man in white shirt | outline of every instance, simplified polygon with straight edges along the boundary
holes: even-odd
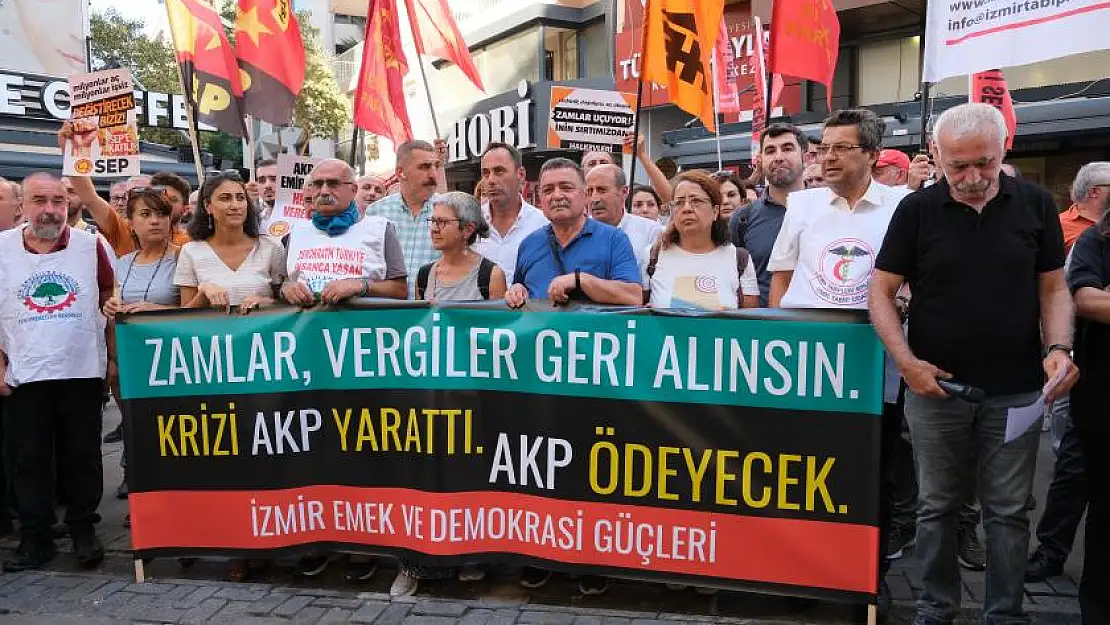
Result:
[[[873,180],[872,173],[880,153],[885,123],[872,112],[864,109],[835,111],[825,122],[822,140],[817,147],[818,157],[827,186],[794,192],[788,196],[786,214],[768,264],[772,277],[769,303],[771,307],[796,308],[832,308],[866,310],[868,289],[878,253],[882,246],[889,223],[901,199],[910,193],[907,188],[893,189]],[[894,485],[890,463],[901,432],[902,415],[898,402],[898,375],[891,366],[893,375],[887,379],[880,445],[880,545],[886,545],[893,502]],[[883,619],[890,608],[890,593],[883,577],[889,566],[880,549],[879,610]]]
[[[520,190],[527,176],[519,151],[509,144],[494,142],[487,146],[481,157],[481,172],[484,189],[483,194],[487,201],[482,207],[483,214],[490,227],[489,236],[478,240],[472,247],[474,251],[498,265],[505,274],[507,283],[512,285],[519,246],[526,236],[550,223],[541,210],[523,200]]]
[[[622,169],[613,164],[602,164],[590,170],[586,177],[588,204],[588,211],[594,219],[620,229],[627,235],[633,247],[637,262],[642,272],[646,262],[650,249],[659,238],[662,228],[658,221],[650,220],[630,213],[625,210],[629,191],[626,177]]]

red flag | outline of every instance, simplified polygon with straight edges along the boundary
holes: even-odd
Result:
[[[765,127],[767,118],[767,106],[773,107],[773,103],[768,105],[766,91],[767,87],[765,55],[765,49],[763,43],[763,31],[759,16],[753,16],[753,31],[752,36],[755,43],[752,68],[754,93],[752,110],[750,150],[753,164],[761,151],[760,144],[761,134]]]
[[[404,97],[403,78],[408,69],[401,45],[397,13],[391,0],[370,0],[361,69],[355,96],[354,120],[356,125],[374,134],[387,137],[396,145],[412,139],[412,133]]]
[[[1017,124],[1016,115],[1011,96],[1001,70],[995,69],[974,74],[971,78],[970,95],[970,102],[990,104],[1000,111],[1005,119],[1007,128],[1006,149],[1012,149]]]
[[[291,0],[238,0],[238,15],[236,23],[236,51],[242,70],[249,80],[244,86],[243,108],[245,113],[274,124],[286,124],[292,121],[295,102],[304,82],[306,62],[304,46],[296,16],[291,8]]]
[[[725,20],[722,20],[714,49],[714,64],[716,85],[717,109],[718,114],[733,114],[741,112],[738,86],[735,78],[736,72],[736,60],[731,39],[728,34]]]
[[[234,136],[243,137],[246,133],[245,123],[241,107],[243,94],[238,62],[228,41],[220,17],[208,0],[167,0],[166,5],[175,53],[184,80],[185,94],[196,115],[196,122],[209,125]]]
[[[832,111],[833,78],[838,57],[840,26],[832,0],[778,0],[773,3],[769,65],[769,72],[816,81],[826,86],[829,110]]]
[[[455,64],[471,81],[480,91],[485,91],[481,78],[446,0],[405,0],[409,21],[412,28],[416,49],[419,54],[440,58]]]

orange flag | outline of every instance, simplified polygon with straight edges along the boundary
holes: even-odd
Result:
[[[446,0],[405,0],[408,15],[414,38],[416,49],[419,54],[441,58],[457,65],[479,90],[485,91],[482,81],[466,44],[453,17]]]
[[[404,97],[403,78],[409,69],[401,47],[397,12],[392,0],[370,0],[361,71],[355,95],[354,121],[357,126],[377,135],[387,137],[397,145],[413,138]]]
[[[1012,149],[1017,122],[1016,114],[1006,81],[1001,70],[996,69],[982,72],[972,75],[970,92],[970,102],[990,104],[995,107],[1003,114],[1007,127],[1006,150]]]
[[[826,86],[829,108],[831,112],[833,78],[838,57],[840,28],[838,17],[832,0],[776,0],[773,5],[772,14],[769,69],[773,73],[816,81]]]
[[[716,132],[710,59],[723,15],[724,0],[649,0],[645,12],[645,29],[643,51],[643,80],[666,86],[672,101],[683,110],[699,117],[709,130]]]
[[[291,0],[238,0],[238,15],[236,25],[236,52],[243,72],[249,79],[244,86],[243,107],[245,113],[274,124],[287,124],[291,122],[296,99],[304,82],[306,65],[305,50],[296,16],[292,9]]]

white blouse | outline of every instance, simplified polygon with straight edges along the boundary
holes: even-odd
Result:
[[[261,235],[256,245],[237,270],[233,271],[221,260],[207,241],[191,241],[181,248],[173,283],[178,286],[195,288],[204,283],[215,284],[228,290],[229,302],[233,305],[238,305],[248,296],[273,297],[273,286],[282,284],[285,276],[285,250],[280,241],[267,235]]]

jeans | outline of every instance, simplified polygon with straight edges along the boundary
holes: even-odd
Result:
[[[917,516],[918,488],[912,439],[906,428],[895,444],[891,469],[895,481],[893,507],[891,514],[892,528],[912,528],[916,523]],[[960,509],[959,526],[961,531],[976,531],[981,519],[981,513],[978,507],[974,484],[969,484],[969,493]]]
[[[918,619],[925,623],[951,623],[959,612],[961,579],[957,556],[959,511],[969,492],[968,459],[972,459],[986,536],[987,561],[983,621],[986,625],[1030,622],[1023,609],[1023,581],[1029,545],[1029,523],[1026,506],[1033,485],[1039,429],[1035,427],[1008,444],[1004,444],[1007,407],[1026,405],[1037,397],[1037,393],[989,398],[982,404],[971,404],[958,399],[933,399],[907,392],[905,413],[913,437],[918,465],[919,500],[916,552],[921,566],[922,592],[918,601]]]
[[[1036,528],[1036,533],[1039,544],[1038,549],[1050,563],[1063,564],[1069,557],[1079,525],[1087,508],[1087,496],[1084,473],[1084,461],[1078,433],[1073,423],[1066,402],[1062,414],[1055,405],[1067,400],[1056,401],[1053,407],[1054,431],[1057,421],[1064,427],[1057,453],[1053,478],[1046,497],[1044,513]]]
[[[17,502],[23,541],[53,541],[51,526],[54,522],[54,466],[65,490],[66,508],[65,521],[71,531],[90,532],[100,519],[97,511],[103,492],[103,469],[100,445],[102,379],[70,379],[27,383],[16,387],[3,404],[4,452],[9,455],[13,488]]]

